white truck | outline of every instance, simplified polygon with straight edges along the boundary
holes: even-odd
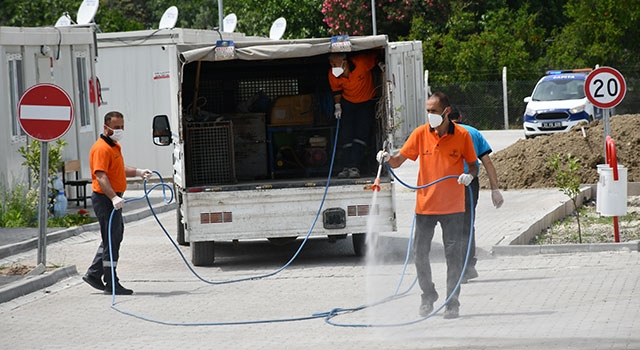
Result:
[[[402,142],[416,126],[424,122],[424,93],[421,43],[417,41],[390,43],[385,35],[360,37],[277,40],[258,38],[237,38],[232,42],[221,37],[215,44],[163,45],[162,50],[169,52],[166,67],[150,67],[170,84],[156,94],[157,103],[167,105],[166,111],[153,109],[153,144],[172,149],[173,179],[177,203],[177,242],[189,246],[193,265],[209,265],[214,263],[214,242],[265,239],[277,242],[289,241],[308,234],[336,239],[352,236],[355,255],[364,255],[368,221],[372,215],[376,218],[375,233],[396,231],[396,222],[393,181],[385,170],[374,203],[372,190],[379,165],[375,160],[376,152],[386,144]],[[329,173],[338,126],[333,114],[333,99],[327,77],[329,69],[328,54],[340,51],[349,55],[361,52],[374,52],[385,64],[372,70],[377,87],[377,112],[360,178],[344,179],[334,176],[342,169],[338,146],[331,178]],[[138,88],[135,81],[128,81],[117,88],[134,97]],[[140,118],[152,116],[130,111]],[[327,181],[330,185],[324,198]],[[113,82],[110,89],[117,89]]]

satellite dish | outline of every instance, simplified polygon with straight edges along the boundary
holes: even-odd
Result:
[[[164,13],[161,18],[159,25],[159,29],[170,29],[174,28],[177,21],[178,15],[178,8],[175,6],[170,6]]]
[[[99,0],[83,0],[79,8],[77,15],[76,23],[81,25],[88,24],[92,22],[97,11],[99,4]]]
[[[269,38],[275,40],[280,40],[282,37],[286,29],[286,22],[285,18],[281,17],[274,21],[270,29],[270,31]]]
[[[59,27],[70,26],[71,24],[71,19],[66,15],[61,15],[63,16],[59,17],[55,24],[55,27]]]
[[[237,22],[237,16],[234,14],[236,13],[232,13],[228,15],[223,19],[223,32],[228,33],[232,33],[235,29]]]

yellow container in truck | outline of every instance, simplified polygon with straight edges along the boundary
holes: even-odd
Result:
[[[270,125],[274,126],[289,125],[308,125],[313,124],[314,117],[313,98],[311,94],[299,94],[301,95],[283,96],[276,99],[271,110],[270,121]]]

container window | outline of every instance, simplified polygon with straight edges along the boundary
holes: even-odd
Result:
[[[9,82],[9,95],[11,115],[12,135],[13,137],[24,136],[25,134],[19,124],[18,117],[18,112],[17,108],[20,98],[24,92],[24,84],[22,62],[22,54],[7,54]]]

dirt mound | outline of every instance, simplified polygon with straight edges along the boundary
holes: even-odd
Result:
[[[553,171],[547,159],[555,154],[563,155],[570,154],[579,159],[580,167],[579,171],[583,184],[594,184],[598,182],[597,165],[605,163],[604,124],[602,119],[591,123],[576,127],[568,132],[536,137],[532,139],[521,139],[509,147],[490,156],[496,168],[501,189],[556,188]],[[616,115],[610,119],[610,136],[614,139],[618,164],[623,165],[628,169],[627,182],[640,182],[640,170],[638,166],[640,161],[640,114]],[[490,188],[486,173],[483,169],[480,178],[481,188]]]

